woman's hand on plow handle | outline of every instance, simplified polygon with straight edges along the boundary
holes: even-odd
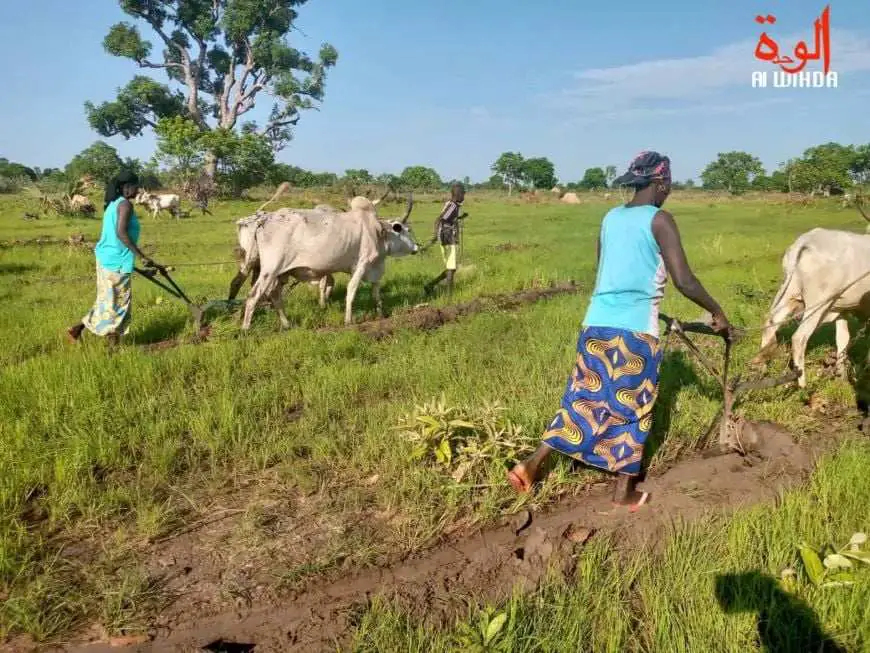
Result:
[[[166,267],[157,263],[153,260],[146,257],[144,261],[145,268],[159,272],[162,274],[166,274]]]
[[[711,327],[715,332],[729,342],[733,342],[737,335],[737,331],[730,323],[728,319],[723,313],[712,315]]]

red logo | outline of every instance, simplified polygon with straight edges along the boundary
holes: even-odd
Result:
[[[823,63],[824,74],[827,75],[830,69],[830,6],[828,5],[814,23],[814,50],[810,52],[805,41],[799,41],[794,48],[793,56],[781,55],[778,44],[764,31],[761,35],[754,54],[757,59],[770,62],[781,67],[784,72],[791,74],[800,73],[809,61],[822,59]],[[765,16],[758,15],[755,19],[760,25],[768,24],[772,25],[776,23],[776,17],[769,14]]]

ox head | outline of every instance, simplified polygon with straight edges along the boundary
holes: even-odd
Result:
[[[400,219],[385,219],[380,221],[381,227],[386,239],[387,249],[387,253],[392,256],[401,256],[417,254],[420,249],[416,242],[411,228],[409,224],[409,219],[413,206],[413,196],[409,193],[408,201],[405,213]]]

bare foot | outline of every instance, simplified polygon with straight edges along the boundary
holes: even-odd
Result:
[[[649,492],[645,492],[643,486],[637,487],[637,478],[621,475],[617,481],[613,496],[613,503],[617,506],[628,506],[631,513],[635,512],[649,500]]]
[[[532,480],[524,464],[519,462],[513,469],[508,472],[508,480],[516,492],[521,493],[525,493],[530,491],[532,486]]]
[[[74,344],[80,341],[81,336],[83,329],[83,325],[79,324],[74,326],[67,329],[67,338],[70,343]]]
[[[634,512],[648,501],[649,493],[636,490],[632,490],[620,498],[614,498],[614,504],[618,506],[628,506],[631,511]]]

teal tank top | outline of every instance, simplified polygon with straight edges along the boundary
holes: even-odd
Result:
[[[134,265],[134,253],[118,237],[117,232],[118,206],[125,199],[121,196],[107,206],[104,213],[101,236],[95,247],[95,253],[96,259],[100,266],[113,272],[132,273]],[[138,240],[140,232],[140,226],[136,213],[132,211],[128,223],[128,234],[132,242],[138,246]]]
[[[630,207],[622,206],[611,209],[603,219],[600,234],[600,258],[595,286],[583,325],[618,328],[659,337],[659,307],[664,294],[667,275],[660,249],[652,233],[652,221],[659,209],[652,205]]]

